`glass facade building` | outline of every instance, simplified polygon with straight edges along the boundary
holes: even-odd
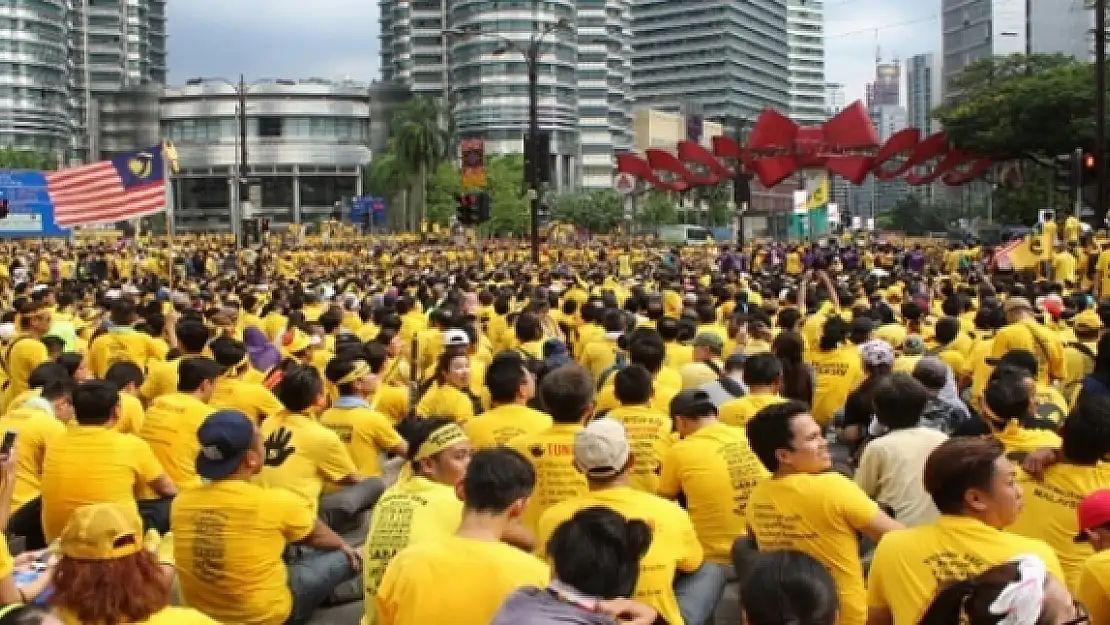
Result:
[[[257,215],[270,218],[272,223],[298,223],[333,217],[344,210],[345,200],[362,192],[362,167],[370,162],[370,92],[367,83],[314,80],[277,80],[251,83],[246,86],[247,178],[260,192]],[[227,231],[231,229],[230,211],[235,195],[232,185],[239,159],[239,99],[236,87],[221,81],[201,82],[167,89],[161,100],[162,131],[178,148],[181,171],[174,181],[177,227],[183,231]]]
[[[789,78],[790,118],[803,125],[817,125],[826,120],[826,104],[824,14],[823,0],[789,0],[788,7]]]

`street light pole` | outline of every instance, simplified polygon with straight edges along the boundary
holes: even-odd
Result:
[[[540,151],[538,104],[538,63],[540,39],[534,35],[526,56],[528,72],[529,88],[529,140],[531,153],[530,158],[531,171],[530,226],[531,256],[533,264],[538,266],[540,262],[539,241],[540,178],[541,172],[540,159],[547,157]]]
[[[1094,153],[1096,168],[1096,196],[1094,204],[1094,211],[1097,219],[1103,220],[1106,216],[1107,167],[1104,161],[1106,153],[1106,0],[1095,0],[1095,77],[1096,91],[1095,114],[1095,140]]]
[[[247,104],[246,100],[247,92],[245,78],[241,73],[237,91],[238,100],[239,152],[237,156],[237,174],[236,202],[232,216],[234,220],[233,229],[235,236],[236,249],[241,249],[243,242],[242,203],[245,197],[249,197],[249,191],[244,195],[247,186],[246,182],[247,172],[247,125],[246,114]]]

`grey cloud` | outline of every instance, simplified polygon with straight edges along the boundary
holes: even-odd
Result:
[[[268,78],[299,78],[308,77],[374,79],[378,70],[378,3],[368,0],[176,0],[169,4],[170,56],[171,82],[178,83],[195,76],[215,76],[234,78],[243,72],[249,79]]]

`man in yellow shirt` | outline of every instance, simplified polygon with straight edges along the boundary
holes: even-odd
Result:
[[[637,462],[630,470],[632,487],[654,495],[659,489],[659,469],[662,458],[671,445],[672,421],[668,414],[655,410],[651,405],[653,382],[651,374],[642,365],[631,365],[615,373],[615,394],[621,406],[607,412],[606,416],[620,422],[628,436]]]
[[[779,394],[783,373],[781,361],[774,354],[761,353],[748,356],[743,364],[743,378],[749,394],[726,402],[719,407],[719,421],[734,427],[744,427],[751,418],[766,406],[788,401]]]
[[[535,532],[541,515],[551,506],[588,491],[585,479],[575,467],[573,460],[573,443],[575,434],[593,411],[594,381],[589,371],[579,365],[565,365],[545,376],[539,390],[541,401],[554,421],[551,427],[538,433],[521,435],[510,440],[507,445],[524,455],[536,470],[536,487],[526,506],[524,517],[525,526]]]
[[[120,433],[112,429],[119,415],[120,406],[118,392],[113,384],[94,380],[81,383],[72,395],[76,423],[47,448],[43,462],[41,506],[44,537],[49,543],[60,534],[73,511],[84,505],[98,503],[119,503],[144,515],[144,524],[152,528],[162,510],[155,508],[153,517],[146,519],[146,505],[136,503],[135,492],[142,487],[148,487],[161,497],[172,497],[177,494],[177,489],[146,442],[134,435]],[[155,528],[162,532],[169,530],[165,525]],[[28,536],[28,548],[33,548]]]
[[[196,471],[195,466],[199,445],[196,435],[197,430],[212,410],[208,405],[216,380],[222,371],[221,367],[210,358],[199,357],[180,360],[177,391],[160,397],[152,404],[146,414],[139,435],[150,447],[169,477],[180,490],[198,486],[201,480]],[[161,499],[145,489],[140,489],[139,498],[150,509],[160,510],[167,527],[170,505],[170,500]]]
[[[91,342],[88,353],[89,369],[97,378],[103,378],[112,362],[123,360],[133,362],[141,367],[145,367],[149,361],[163,361],[168,351],[167,342],[171,348],[177,346],[176,335],[171,329],[176,322],[173,314],[166,316],[166,342],[161,342],[149,335],[136,330],[133,325],[138,319],[134,302],[127,298],[121,297],[111,303],[110,320],[111,324],[105,333],[99,336]]]
[[[839,625],[863,625],[867,619],[867,605],[858,533],[877,542],[886,532],[903,527],[888,516],[848,478],[830,469],[832,464],[827,439],[804,403],[792,401],[766,407],[747,423],[746,431],[752,450],[774,477],[756,486],[749,497],[746,513],[750,536],[760,551],[791,549],[807,553],[823,564],[836,580],[840,606]]]
[[[49,359],[48,349],[40,340],[49,329],[51,322],[51,313],[41,301],[29,305],[19,317],[20,333],[0,352],[0,364],[7,379],[2,400],[0,400],[0,410],[5,410],[15,398],[29,389],[29,378],[35,368]]]
[[[331,528],[350,520],[357,520],[362,513],[371,508],[385,486],[378,478],[362,479],[349,453],[337,434],[309,415],[309,410],[320,404],[324,391],[322,378],[314,366],[298,365],[288,369],[276,389],[278,398],[287,411],[262,423],[261,430],[266,442],[267,462],[256,478],[259,484],[266,487],[287,489],[298,495],[314,513],[319,510]],[[331,490],[329,502],[320,502],[326,486]],[[342,502],[342,507],[332,505]]]
[[[489,390],[492,409],[464,424],[464,430],[475,448],[481,449],[505,444],[515,437],[534,434],[552,427],[551,416],[527,406],[536,393],[535,377],[527,368],[524,359],[518,352],[506,351],[497,355],[486,369],[484,383]]]
[[[206,480],[201,486],[182,492],[174,501],[171,519],[174,532],[174,560],[183,601],[224,623],[304,623],[339,583],[355,578],[361,564],[358,554],[312,513],[299,497],[284,489],[266,489],[251,482],[267,461],[267,452],[257,426],[246,416],[235,411],[219,411],[208,416],[196,433],[199,452],[195,460],[197,473]],[[313,548],[287,563],[283,556],[288,544],[301,543]]]
[[[155,362],[149,367],[149,372],[140,389],[141,396],[149,403],[164,395],[177,391],[178,371],[180,361],[205,355],[210,334],[209,330],[202,321],[192,318],[186,318],[176,323],[173,330],[182,353],[179,357],[169,361]]]
[[[1110,490],[1102,489],[1091,492],[1080,502],[1077,511],[1079,534],[1074,538],[1078,542],[1088,542],[1096,552],[1085,560],[1080,569],[1077,587],[1072,590],[1075,597],[1090,613],[1090,623],[1110,623]]]
[[[120,391],[121,412],[120,417],[115,427],[118,432],[138,435],[145,419],[145,410],[138,394],[144,380],[142,369],[136,364],[126,361],[119,361],[110,366],[104,380],[114,384]]]
[[[1032,352],[1037,359],[1039,372],[1038,379],[1047,383],[1066,379],[1066,367],[1062,340],[1058,334],[1038,323],[1033,314],[1033,309],[1028,299],[1021,297],[1011,297],[1004,303],[1003,308],[1008,324],[998,331],[992,344],[991,359],[1000,359],[1011,349],[1022,349]]]
[[[535,486],[536,474],[530,463],[520,453],[504,447],[479,451],[473,455],[460,489],[464,505],[461,523],[454,535],[409,546],[400,552],[387,567],[375,599],[379,625],[423,625],[433,623],[453,623],[461,625],[483,625],[490,622],[507,596],[521,586],[545,587],[550,577],[547,566],[530,554],[502,542],[513,526],[519,525],[527,500]]]
[[[270,417],[277,415],[285,409],[271,391],[259,382],[247,379],[257,373],[252,368],[245,344],[234,339],[222,337],[212,341],[209,346],[213,359],[224,368],[224,372],[217,380],[209,403],[213,410],[236,410],[244,413],[258,424]]]
[[[640,572],[633,598],[653,608],[669,623],[704,623],[714,611],[720,596],[721,570],[704,564],[704,554],[688,514],[675,503],[631,487],[631,470],[637,461],[623,426],[614,419],[600,418],[592,421],[574,435],[573,450],[575,466],[584,474],[589,485],[589,492],[552,506],[541,517],[537,533],[539,553],[546,556],[545,547],[557,527],[583,509],[599,506],[614,510],[626,518],[642,520],[653,528],[652,543],[640,562]]]
[[[662,460],[659,494],[665,497],[684,496],[687,509],[708,561],[718,567],[726,567],[731,564],[730,554],[735,537],[747,534],[745,511],[751,490],[770,475],[751,450],[743,429],[728,426],[718,419],[717,410],[707,393],[696,390],[681,391],[672,401],[670,412],[681,439],[666,452]],[[724,577],[722,573],[721,581],[723,589]]]
[[[402,457],[409,447],[394,428],[388,417],[372,409],[367,401],[375,392],[380,381],[365,361],[336,357],[328,363],[326,372],[329,379],[336,386],[339,396],[332,406],[320,416],[320,423],[335,432],[347,447],[360,475],[368,477],[380,477],[382,473],[379,457],[386,453]]]
[[[1058,463],[1047,468],[1038,480],[1020,471],[1018,477],[1024,492],[1024,505],[1015,522],[1008,528],[1010,532],[1043,541],[1057,553],[1065,576],[1063,580],[1072,592],[1077,591],[1080,571],[1083,562],[1093,554],[1089,544],[1075,542],[1075,512],[1080,503],[1089,493],[1110,487],[1110,468],[1103,460],[1110,456],[1110,395],[1092,395],[1085,398],[1069,415],[1061,430],[1062,446]]]
[[[1004,455],[1003,446],[989,438],[957,437],[945,441],[932,452],[926,463],[924,475],[925,486],[941,515],[935,522],[889,533],[880,541],[872,559],[867,590],[868,624],[873,625],[914,625],[918,622],[942,585],[973,577],[994,566],[1026,554],[1041,557],[1048,572],[1062,583],[1063,573],[1055,552],[1043,542],[1001,531],[1016,519],[1022,504],[1022,489],[1016,478],[1017,469]]]

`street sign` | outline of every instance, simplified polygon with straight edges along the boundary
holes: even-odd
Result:
[[[616,188],[619,193],[623,195],[631,194],[635,189],[635,180],[629,173],[620,173],[616,182]]]

